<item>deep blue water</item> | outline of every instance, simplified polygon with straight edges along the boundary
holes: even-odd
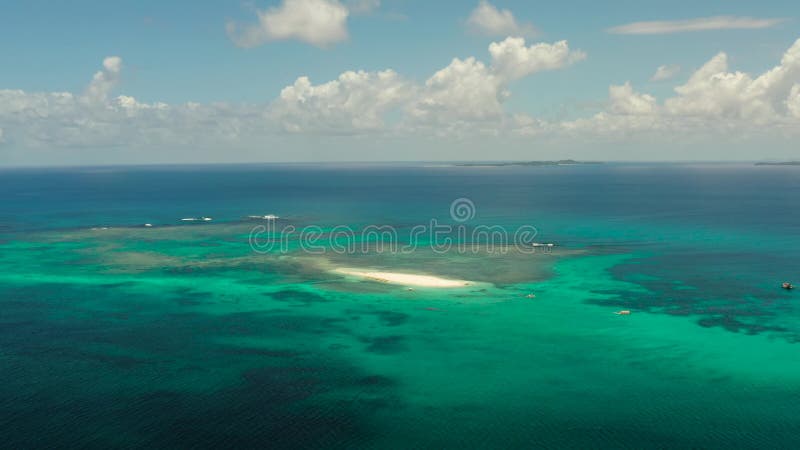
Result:
[[[708,164],[619,164],[547,167],[417,167],[401,165],[286,165],[72,168],[68,169],[21,169],[0,171],[0,224],[7,230],[29,230],[33,228],[98,225],[128,225],[144,222],[174,225],[176,219],[188,214],[213,216],[218,220],[237,220],[246,215],[266,211],[301,217],[324,216],[325,220],[358,216],[399,221],[410,218],[446,216],[451,201],[462,196],[473,200],[478,209],[477,220],[526,220],[549,225],[550,221],[586,217],[620,228],[634,229],[639,224],[719,228],[764,236],[799,234],[798,193],[800,189],[800,172],[794,167],[759,167],[748,164]]]
[[[0,170],[0,265],[6,272],[0,282],[0,364],[1,406],[0,429],[13,446],[146,447],[198,446],[377,447],[415,442],[427,448],[462,447],[465,440],[477,447],[505,448],[532,445],[575,447],[708,447],[720,442],[741,447],[793,447],[797,442],[796,385],[771,379],[752,381],[753,363],[767,361],[764,372],[790,380],[797,365],[785,358],[800,340],[800,309],[794,295],[779,288],[784,279],[800,283],[800,168],[725,164],[619,164],[549,167],[468,167],[402,164],[115,167]],[[382,291],[373,285],[351,292],[338,286],[314,287],[331,276],[271,260],[257,267],[236,227],[248,215],[276,214],[295,225],[388,225],[406,227],[449,218],[451,201],[469,198],[478,210],[471,224],[537,227],[542,240],[595,257],[619,258],[602,275],[579,263],[543,290],[576,314],[578,327],[555,315],[564,325],[529,337],[529,320],[547,328],[559,304],[515,303],[526,284],[491,291],[499,307],[469,306],[469,295],[424,294],[425,309],[404,297],[408,291]],[[649,339],[603,322],[617,309],[634,309],[633,324],[653,323]],[[559,282],[583,285],[580,305],[570,305],[573,285],[559,298]],[[181,223],[180,217],[213,216],[209,227]],[[146,222],[165,232],[149,239],[136,230]],[[496,270],[488,260],[465,271],[478,275]],[[93,227],[121,228],[112,238],[86,231]],[[729,360],[743,344],[742,368]],[[427,316],[451,308],[435,326]],[[626,396],[614,405],[618,379]],[[508,350],[518,360],[492,360]],[[103,258],[100,252],[120,252],[120,259]],[[429,359],[453,363],[430,369]],[[608,307],[601,317],[585,307]],[[588,347],[586,333],[601,325]],[[669,336],[680,324],[686,336]],[[488,339],[473,341],[472,328]],[[460,344],[450,349],[440,336]],[[253,295],[252,285],[268,290]]]

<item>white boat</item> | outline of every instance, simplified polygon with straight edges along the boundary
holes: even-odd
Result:
[[[210,221],[214,220],[210,217],[204,217],[206,216],[199,218],[189,217],[191,218],[182,218],[181,221],[189,222],[200,221]]]
[[[247,217],[251,219],[268,220],[274,220],[279,219],[279,216],[270,214],[268,215],[262,215],[264,216],[256,215],[251,215]]]

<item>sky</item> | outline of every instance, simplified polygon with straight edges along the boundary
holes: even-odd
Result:
[[[585,1],[537,2],[509,0],[440,1],[395,0],[123,1],[5,1],[0,16],[0,166],[247,162],[539,160],[567,158],[601,160],[800,160],[800,26],[796,1]]]

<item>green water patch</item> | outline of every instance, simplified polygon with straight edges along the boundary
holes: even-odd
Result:
[[[0,390],[13,427],[24,432],[12,445],[58,442],[67,445],[148,445],[158,442],[249,445],[269,441],[277,446],[320,445],[367,448],[481,446],[486,448],[615,446],[787,446],[798,432],[795,414],[800,368],[793,345],[768,333],[731,333],[721,326],[698,327],[696,315],[668,314],[653,307],[652,299],[666,281],[646,271],[629,278],[619,276],[618,268],[637,263],[638,254],[583,254],[545,259],[512,257],[515,275],[480,288],[450,289],[414,289],[366,281],[348,282],[324,269],[345,262],[411,272],[430,268],[430,252],[395,260],[385,255],[346,259],[237,254],[172,251],[179,245],[123,239],[113,245],[87,238],[78,247],[42,249],[36,257],[4,262],[0,283],[2,357],[9,374]],[[480,275],[480,265],[463,255],[442,255],[436,267],[459,278]],[[91,247],[107,251],[92,262],[62,264]],[[622,307],[632,310],[628,317],[613,314]]]
[[[598,301],[599,303],[622,308],[636,308],[652,312],[691,318],[699,325],[705,327],[718,327],[730,332],[750,334],[766,334],[796,343],[800,334],[800,329],[797,325],[800,312],[792,292],[781,289],[780,282],[792,275],[788,272],[797,265],[786,255],[765,256],[742,251],[718,250],[714,252],[688,254],[681,251],[657,254],[642,254],[612,268],[615,278],[635,283],[650,291],[648,296],[629,295],[625,290],[617,291],[618,296]]]
[[[519,292],[536,292],[536,299],[519,298],[497,303],[456,303],[422,314],[406,304],[395,306],[410,317],[400,330],[387,330],[378,335],[389,351],[376,351],[369,340],[366,346],[341,349],[361,365],[403,381],[399,388],[402,399],[410,399],[404,411],[386,419],[392,423],[415,423],[415,429],[429,430],[409,439],[421,445],[455,440],[462,443],[483,442],[490,446],[521,444],[559,445],[596,442],[627,443],[633,434],[641,443],[683,445],[690,442],[765,443],[788,442],[797,425],[791,415],[791,397],[799,391],[795,375],[799,369],[792,344],[762,336],[735,334],[719,329],[699,327],[687,318],[634,310],[631,316],[616,316],[612,307],[600,305],[597,301],[614,299],[618,292],[646,296],[649,290],[611,277],[610,269],[629,257],[621,256],[574,258],[557,264],[555,277],[545,282],[516,286]],[[736,424],[717,434],[709,434],[707,427],[718,421]],[[762,417],[736,405],[753,404]]]

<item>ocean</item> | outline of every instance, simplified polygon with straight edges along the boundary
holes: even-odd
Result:
[[[784,280],[800,284],[800,168],[731,163],[612,163],[595,165],[468,167],[451,164],[364,164],[335,164],[103,167],[0,170],[0,427],[6,447],[245,448],[796,448],[800,443],[800,293],[781,289]],[[393,282],[373,273],[412,274],[465,283],[447,288]],[[336,270],[344,268],[374,274],[354,277]],[[531,231],[518,241],[518,230]]]

